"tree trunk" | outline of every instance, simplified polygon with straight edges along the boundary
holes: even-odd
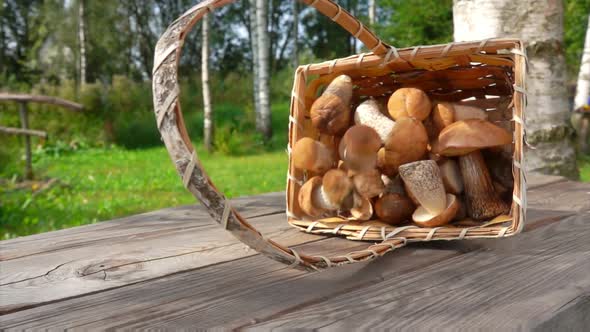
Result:
[[[79,0],[78,34],[79,38],[80,65],[80,85],[83,86],[86,84],[86,62],[85,31],[85,17],[84,0]]]
[[[258,49],[258,56],[259,78],[258,82],[259,90],[259,104],[260,108],[257,114],[256,121],[257,130],[262,133],[265,140],[269,140],[272,135],[269,86],[269,39],[267,27],[267,18],[268,0],[256,0],[257,35]]]
[[[369,0],[368,3],[368,11],[369,23],[371,27],[374,27],[375,23],[376,15],[376,7],[375,0]]]
[[[257,119],[260,112],[259,95],[259,83],[258,50],[257,30],[258,28],[256,12],[256,0],[250,0],[250,34],[251,38],[252,58],[253,85],[254,109]]]
[[[494,37],[517,37],[526,42],[530,66],[527,81],[528,100],[527,115],[527,139],[536,149],[526,149],[527,169],[547,173],[564,175],[574,178],[578,177],[575,152],[571,138],[571,127],[566,123],[569,115],[566,85],[566,72],[563,48],[563,5],[561,0],[454,0],[453,14],[454,18],[454,41],[476,40]]]
[[[202,69],[201,73],[202,77],[203,107],[204,105],[204,144],[207,151],[212,152],[212,146],[213,128],[212,119],[212,113],[211,98],[209,82],[209,13],[203,16],[202,25],[202,58],[201,56]]]
[[[589,103],[590,93],[590,16],[589,16],[585,40],[581,63],[577,82],[576,93],[574,103],[574,109],[577,109]]]
[[[298,1],[294,0],[292,5],[293,19],[293,63],[295,69],[299,66],[299,52],[298,48],[299,40],[299,12]]]

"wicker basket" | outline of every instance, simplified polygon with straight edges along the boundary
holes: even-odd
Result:
[[[186,131],[179,102],[179,89],[177,71],[183,40],[190,29],[205,13],[235,1],[231,0],[206,0],[190,9],[174,22],[162,36],[156,47],[153,76],[153,91],[156,120],[164,142],[185,186],[209,211],[214,220],[248,246],[280,262],[308,270],[314,270],[376,258],[411,241],[425,241],[506,237],[520,232],[524,224],[526,208],[526,181],[523,165],[526,54],[522,42],[515,39],[496,39],[400,49],[385,44],[355,18],[331,0],[300,0],[305,4],[313,6],[360,40],[371,52],[300,67],[296,69],[291,105],[289,131],[289,151],[293,143],[304,137],[312,137],[328,144],[334,144],[334,137],[321,135],[310,125],[309,110],[320,89],[338,75],[346,74],[353,78],[356,96],[372,96],[378,98],[390,94],[399,87],[419,87],[428,93],[431,98],[478,106],[496,114],[513,132],[513,158],[512,173],[514,177],[513,202],[509,217],[478,224],[455,223],[444,227],[422,228],[412,225],[397,227],[387,225],[376,220],[354,224],[340,219],[306,220],[297,203],[297,195],[303,181],[312,174],[307,174],[289,165],[287,191],[287,208],[288,222],[302,231],[317,234],[340,235],[352,240],[376,241],[365,250],[330,257],[305,255],[265,238],[232,208],[228,200],[214,186],[200,163]],[[360,103],[357,97],[353,104]]]

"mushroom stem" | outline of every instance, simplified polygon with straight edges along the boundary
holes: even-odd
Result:
[[[357,108],[354,117],[355,123],[368,126],[374,129],[381,138],[383,144],[396,123],[381,112],[378,102],[372,99],[369,99],[360,104]]]
[[[337,210],[340,206],[330,201],[324,189],[324,188],[323,184],[322,186],[318,187],[314,193],[313,196],[314,204],[318,207],[324,210],[333,211]]]
[[[489,171],[485,163],[481,152],[478,150],[459,157],[459,164],[464,183],[465,197],[465,201],[468,215],[474,219],[481,220],[495,217],[508,212],[510,207],[506,202],[502,201],[499,195],[495,190],[491,179]]]

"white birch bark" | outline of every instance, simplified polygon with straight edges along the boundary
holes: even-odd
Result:
[[[476,40],[495,37],[516,37],[525,41],[530,65],[527,80],[528,104],[526,116],[527,120],[527,138],[536,149],[526,149],[527,169],[573,177],[578,175],[574,148],[571,139],[571,131],[568,121],[569,115],[566,86],[566,71],[563,50],[563,4],[561,0],[454,0],[453,14],[454,18],[454,41]]]
[[[83,86],[86,84],[86,62],[85,31],[85,15],[84,0],[79,0],[78,25],[79,48],[80,56],[80,85]]]
[[[581,107],[587,103],[590,96],[590,14],[589,18],[582,57],[577,83],[576,89],[576,93],[574,101],[574,109]]]
[[[371,27],[374,27],[375,23],[376,15],[376,7],[375,0],[369,0],[368,3],[368,11],[369,23]]]
[[[256,6],[256,0],[250,0],[250,28],[252,56],[253,87],[254,107],[255,114],[259,114],[260,110],[259,99],[259,74],[258,47],[257,27]]]
[[[260,108],[256,118],[256,126],[258,131],[263,134],[263,136],[266,140],[270,139],[272,135],[269,88],[269,40],[267,22],[268,4],[268,0],[256,0],[257,35],[258,49],[258,60],[259,78],[258,83],[259,89],[258,93],[259,99],[259,104]]]
[[[295,69],[299,66],[299,51],[298,47],[299,41],[299,14],[298,1],[293,1],[292,10],[294,22],[293,20],[293,63]]]
[[[202,88],[204,112],[204,144],[207,151],[212,151],[213,126],[212,119],[212,110],[210,89],[209,80],[209,14],[205,14],[202,20],[202,54],[201,58],[202,62],[201,74],[202,78]]]

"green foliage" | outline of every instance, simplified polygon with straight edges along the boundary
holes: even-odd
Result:
[[[185,204],[194,204],[196,200],[185,189],[164,148],[157,148],[131,151],[115,148],[79,150],[57,155],[45,154],[35,159],[34,168],[44,173],[47,177],[59,179],[59,183],[45,191],[37,193],[31,188],[39,186],[34,183],[25,188],[18,189],[15,182],[7,181],[0,186],[0,239],[31,234],[81,225],[152,210]],[[258,194],[268,192],[284,190],[287,159],[286,153],[280,151],[249,156],[232,157],[202,152],[201,146],[197,146],[201,161],[217,187],[229,197]]]
[[[588,18],[590,11],[590,0],[565,0],[564,25],[564,29],[565,33],[564,38],[567,68],[569,76],[572,80],[576,80],[577,78],[583,50],[586,31],[588,22]]]
[[[452,0],[416,0],[412,1],[402,0],[385,0],[377,2],[381,10],[378,14],[380,23],[376,26],[377,35],[387,42],[397,47],[406,47],[420,45],[439,44],[453,41]]]
[[[580,171],[580,177],[581,181],[586,182],[590,182],[590,155],[582,155],[578,157],[578,164]]]

